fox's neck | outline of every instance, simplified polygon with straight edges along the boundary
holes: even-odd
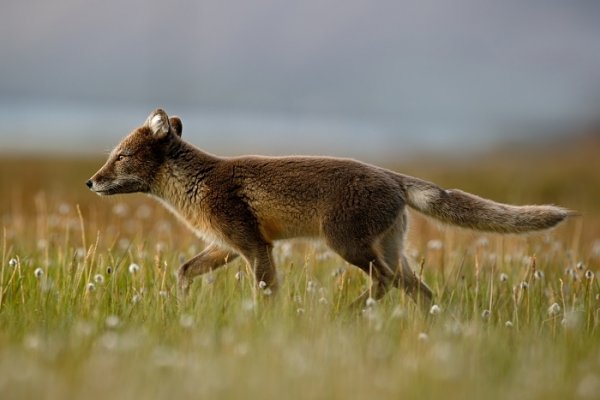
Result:
[[[219,161],[217,157],[206,153],[183,141],[178,140],[172,145],[167,154],[164,164],[158,172],[151,193],[156,196],[187,217],[187,211],[198,206],[203,196],[205,187],[205,179]]]

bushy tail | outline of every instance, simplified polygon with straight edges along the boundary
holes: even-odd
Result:
[[[405,190],[407,204],[417,210],[440,221],[463,227],[484,231],[489,231],[501,233],[522,233],[532,231],[548,229],[558,224],[566,218],[576,213],[563,208],[549,205],[535,205],[517,206],[498,203],[456,189],[445,190],[432,183],[408,176],[400,175],[400,180]]]

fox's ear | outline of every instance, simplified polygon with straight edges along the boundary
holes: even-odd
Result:
[[[149,115],[146,121],[146,126],[148,126],[154,135],[158,137],[164,137],[169,134],[170,128],[170,124],[169,119],[165,111],[161,109],[157,109]]]
[[[182,133],[182,123],[180,118],[175,116],[169,118],[171,128],[177,136],[181,137]]]

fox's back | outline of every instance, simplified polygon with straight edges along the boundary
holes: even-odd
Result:
[[[338,209],[343,209],[345,213],[365,214],[371,207],[395,207],[403,201],[399,186],[390,171],[349,159],[297,156],[290,157],[242,157],[223,160],[231,171],[233,181],[238,188],[239,194],[250,206],[257,217],[263,233],[267,239],[273,240],[298,236],[320,236],[323,219]]]

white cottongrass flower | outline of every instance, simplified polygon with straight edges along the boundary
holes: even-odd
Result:
[[[139,303],[142,299],[142,296],[139,294],[135,294],[132,298],[132,303],[135,304]]]
[[[258,284],[259,288],[263,290],[267,288],[267,284],[266,282],[261,280]]]
[[[392,312],[391,317],[395,319],[402,319],[406,317],[407,315],[407,313],[405,309],[404,309],[400,306],[396,306]]]
[[[179,323],[182,328],[190,328],[192,327],[194,323],[194,319],[192,315],[187,314],[183,314],[180,316]]]
[[[150,218],[152,213],[152,209],[149,206],[145,205],[141,205],[136,211],[136,217],[140,219],[146,219]]]
[[[512,321],[509,320],[505,322],[505,327],[510,328],[514,327],[513,326],[513,325]]]
[[[266,288],[263,290],[263,294],[266,296],[271,296],[272,294],[272,289],[270,288]]]
[[[433,239],[434,240],[429,240],[427,244],[427,248],[430,250],[441,250],[443,247],[443,243],[441,240]]]
[[[76,257],[82,259],[86,257],[87,253],[86,249],[83,247],[78,247],[75,252]]]
[[[561,321],[561,325],[562,325],[567,329],[576,329],[581,324],[582,320],[582,313],[581,313],[574,311],[566,311],[562,320]]]
[[[168,296],[168,292],[164,290],[160,290],[162,291],[158,291],[160,292],[158,293],[160,297],[165,298]]]
[[[32,350],[38,350],[41,346],[42,344],[40,338],[36,335],[28,334],[24,339],[24,346],[29,349]]]
[[[279,247],[282,257],[289,257],[292,255],[293,251],[293,246],[291,243],[287,242],[283,243]]]
[[[94,282],[96,282],[98,284],[103,284],[105,280],[104,276],[101,274],[96,274],[94,277]]]
[[[576,268],[579,270],[583,270],[585,268],[585,264],[581,261],[580,261],[576,264]]]
[[[523,290],[527,290],[529,286],[529,285],[526,281],[522,281],[520,284],[520,288]]]
[[[65,215],[69,213],[71,209],[70,205],[67,203],[61,203],[58,208],[58,212],[62,215]]]
[[[241,271],[237,271],[235,275],[235,279],[238,281],[240,281],[243,277],[243,272]]]
[[[488,320],[489,319],[491,315],[491,311],[487,309],[486,309],[482,311],[481,316],[484,320]]]
[[[561,308],[559,304],[555,302],[549,307],[547,311],[548,315],[552,317],[556,316],[560,313],[561,309]]]
[[[595,277],[595,275],[593,271],[589,270],[587,270],[584,275],[586,279],[591,280]]]
[[[121,238],[120,240],[119,238],[118,244],[119,248],[123,250],[127,250],[130,246],[131,243],[129,239],[125,238]]]
[[[118,203],[113,207],[112,211],[114,214],[120,217],[125,217],[129,212],[129,208],[127,204],[123,203]]]
[[[499,280],[502,282],[507,282],[509,278],[507,274],[505,273],[501,273],[499,276]]]
[[[120,319],[118,316],[114,315],[108,315],[105,320],[105,324],[107,328],[115,328],[119,326],[120,324]]]
[[[585,399],[597,399],[600,392],[600,377],[592,372],[587,372],[579,382],[577,386],[576,394],[578,395],[578,398]]]
[[[128,269],[130,274],[135,274],[139,272],[140,268],[139,264],[133,263],[131,264],[130,264]]]
[[[35,277],[39,279],[43,277],[44,273],[44,271],[43,269],[38,267],[38,268],[35,269],[34,272]]]
[[[105,333],[101,335],[98,339],[98,343],[106,350],[111,351],[115,350],[119,344],[120,338],[119,340],[120,336],[115,332],[105,332]]]
[[[592,252],[592,256],[596,257],[600,257],[600,239],[597,239],[593,244],[591,254]]]
[[[476,245],[482,247],[487,247],[489,244],[489,239],[483,235],[476,240]]]
[[[536,270],[534,273],[534,278],[537,280],[541,280],[545,277],[544,272],[540,270]]]
[[[428,334],[424,332],[422,332],[418,334],[418,340],[421,341],[427,341],[429,338]]]
[[[375,306],[377,303],[377,302],[374,298],[370,297],[366,299],[366,306],[370,308]]]
[[[318,300],[320,304],[326,305],[328,302],[326,298],[324,297],[322,297]]]
[[[241,303],[243,311],[247,311],[249,312],[254,310],[256,306],[256,305],[253,299],[246,299]]]
[[[301,315],[305,313],[305,312],[304,308],[297,308],[296,313],[299,315]]]
[[[316,290],[317,286],[315,282],[311,280],[307,282],[307,292],[312,292]]]
[[[11,258],[8,263],[9,266],[13,268],[17,266],[18,264],[18,260],[15,258]]]
[[[88,292],[92,292],[95,291],[96,287],[94,283],[90,282],[86,284],[86,289]]]
[[[436,304],[434,304],[430,309],[429,313],[432,315],[437,315],[441,313],[441,311],[442,311],[440,306]]]

